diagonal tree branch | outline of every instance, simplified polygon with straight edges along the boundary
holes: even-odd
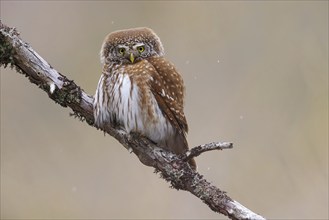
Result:
[[[176,155],[159,148],[148,139],[136,133],[127,133],[120,129],[108,126],[102,129],[119,141],[124,147],[135,153],[143,164],[154,167],[166,181],[170,182],[173,188],[188,191],[200,199],[205,203],[214,211],[225,215],[232,219],[263,219],[265,218],[253,212],[231,198],[223,191],[212,185],[197,172],[193,171],[186,162],[191,158],[197,156],[206,151],[233,148],[232,144],[227,142],[206,144],[193,148],[184,155]],[[30,81],[38,86],[46,92],[51,99],[62,106],[71,108],[76,116],[85,121],[90,125],[94,127],[93,109],[92,105],[93,97],[87,94],[77,85],[74,82],[58,72],[51,66],[26,43],[20,37],[18,33],[14,28],[10,28],[6,26],[0,21],[0,66],[8,67],[7,66],[15,67],[17,71],[27,76]]]

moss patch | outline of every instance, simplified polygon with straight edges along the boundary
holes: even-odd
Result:
[[[14,61],[14,57],[15,51],[11,44],[9,44],[6,40],[4,35],[0,32],[0,66],[4,66],[5,69],[9,64],[11,68],[13,68],[15,63]]]

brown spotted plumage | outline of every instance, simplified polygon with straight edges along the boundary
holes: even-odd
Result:
[[[188,127],[184,112],[184,86],[182,78],[174,66],[163,57],[164,51],[162,44],[158,36],[150,28],[137,28],[113,32],[106,37],[103,43],[100,56],[103,67],[103,73],[100,78],[94,99],[94,112],[95,122],[97,126],[101,127],[108,123],[115,125],[121,126],[128,132],[138,132],[147,137],[161,147],[178,154],[185,153],[188,149],[188,144],[186,138]],[[193,158],[189,162],[192,168],[196,170],[196,164]]]

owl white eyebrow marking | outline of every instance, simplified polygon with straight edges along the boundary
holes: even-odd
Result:
[[[129,47],[123,44],[119,44],[118,43],[117,48],[123,48],[127,50],[128,48],[129,50]]]
[[[134,49],[140,46],[144,46],[146,44],[142,43],[137,43],[133,45],[133,49]]]

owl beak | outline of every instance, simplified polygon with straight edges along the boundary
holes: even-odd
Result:
[[[132,64],[133,63],[134,63],[135,58],[133,53],[130,53],[130,57],[129,58]]]

